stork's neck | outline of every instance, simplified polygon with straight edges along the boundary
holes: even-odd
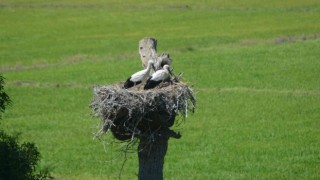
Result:
[[[149,63],[148,62],[147,71],[150,71],[151,67],[151,64]]]

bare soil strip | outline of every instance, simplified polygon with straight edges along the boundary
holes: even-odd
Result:
[[[129,53],[125,52],[125,53],[115,56],[103,56],[93,55],[77,54],[66,58],[56,63],[42,63],[31,65],[23,66],[19,66],[13,65],[11,68],[10,66],[6,67],[0,68],[0,73],[12,72],[23,71],[27,70],[40,69],[56,67],[61,67],[69,65],[74,64],[80,63],[84,61],[92,61],[92,62],[113,60],[122,59],[131,59],[135,58],[134,53]]]
[[[228,92],[247,93],[262,93],[281,94],[285,94],[304,95],[320,95],[320,90],[311,90],[293,89],[262,89],[256,88],[238,87],[230,87],[218,88],[212,87],[214,88],[205,88],[195,89],[198,90],[200,92]]]
[[[39,88],[43,87],[48,88],[90,88],[90,89],[94,87],[96,85],[88,85],[73,83],[42,83],[38,82],[24,81],[16,81],[14,82],[6,82],[6,85],[10,86],[14,86],[31,87],[39,87]]]
[[[73,63],[63,62],[62,62],[60,63],[44,64],[40,64],[29,66],[17,66],[11,67],[0,69],[0,73],[3,73],[17,71],[21,71],[35,69],[40,69],[54,67],[58,67],[71,64]]]
[[[88,5],[70,4],[41,4],[37,5],[31,4],[0,4],[0,8],[17,8],[34,9],[55,9],[59,8],[76,9],[81,9],[85,8],[86,9],[101,8],[101,6],[92,4],[93,5]]]
[[[279,37],[267,40],[243,40],[239,43],[242,45],[246,46],[255,45],[272,44],[280,44],[293,42],[302,41],[307,41],[320,39],[320,33],[316,33],[314,34],[302,36],[287,36]]]
[[[261,11],[284,12],[317,12],[320,10],[316,7],[281,7],[277,8],[273,7],[255,7],[233,6],[229,6],[225,7],[221,6],[202,6],[180,5],[160,5],[156,6],[146,5],[128,5],[106,4],[54,4],[0,4],[0,8],[9,8],[32,9],[87,9],[124,9],[141,10],[145,9],[166,10],[189,10],[212,11]]]
[[[226,92],[247,93],[263,93],[280,94],[284,94],[305,95],[320,95],[320,90],[312,90],[290,89],[261,89],[257,88],[237,87],[226,87],[222,88],[214,87],[212,88],[195,88],[195,91],[199,93],[204,92],[204,93],[213,92],[222,93]],[[6,84],[9,86],[16,86],[33,87],[37,87],[56,88],[92,88],[98,85],[90,84],[92,85],[87,85],[76,83],[45,83],[26,81],[17,81],[13,82],[7,82]]]
[[[21,71],[35,69],[39,69],[55,67],[59,67],[76,63],[81,62],[87,59],[91,59],[94,60],[98,58],[94,56],[90,56],[82,54],[77,54],[66,58],[61,62],[55,63],[40,63],[32,65],[26,66],[17,66],[1,68],[0,71],[0,73],[2,73],[16,71]]]

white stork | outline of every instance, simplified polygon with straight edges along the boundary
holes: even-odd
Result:
[[[165,79],[169,77],[169,74],[171,74],[170,67],[169,65],[165,65],[164,64],[163,69],[157,71],[153,74],[152,75],[147,81],[145,87],[144,85],[144,90],[151,89],[155,87],[165,80]]]
[[[144,81],[146,81],[149,76],[150,78],[150,72],[152,67],[154,69],[153,61],[151,59],[148,63],[147,68],[143,70],[137,72],[130,76],[124,84],[123,88],[127,89],[134,86],[139,84]]]

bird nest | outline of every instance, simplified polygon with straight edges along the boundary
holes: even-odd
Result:
[[[186,84],[179,82],[172,82],[165,85],[164,83],[155,89],[145,90],[138,86],[128,89],[123,89],[123,83],[120,83],[113,85],[94,87],[94,97],[90,106],[93,111],[93,115],[101,118],[102,122],[101,129],[97,135],[101,135],[106,133],[110,130],[116,139],[121,140],[128,140],[137,137],[148,137],[158,130],[164,127],[166,128],[170,127],[174,124],[176,115],[180,115],[183,117],[187,117],[189,111],[194,112],[195,104],[196,103],[192,89]]]

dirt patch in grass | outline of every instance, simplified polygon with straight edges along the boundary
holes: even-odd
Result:
[[[96,62],[103,61],[123,60],[126,59],[136,59],[137,53],[127,52],[123,52],[123,53],[115,55],[108,55],[104,56],[96,55],[76,54],[77,55],[70,56],[63,58],[58,62],[54,63],[43,63],[39,62],[32,65],[2,65],[2,67],[0,67],[0,73],[13,72],[29,70],[40,69],[56,67],[62,67],[68,65],[80,63],[84,61]]]
[[[102,58],[99,58],[99,56],[95,56],[82,54],[76,54],[78,55],[71,56],[64,58],[61,62],[53,63],[37,63],[32,65],[22,66],[24,65],[19,65],[8,67],[4,67],[0,69],[0,73],[10,72],[17,71],[32,70],[37,69],[41,69],[55,67],[60,67],[72,64],[75,64],[86,60],[95,61]]]
[[[255,45],[268,44],[280,44],[294,42],[302,41],[306,41],[320,39],[320,33],[318,33],[314,34],[301,36],[287,36],[279,37],[271,39],[265,40],[243,40],[239,43],[242,45],[247,46]]]
[[[17,8],[34,9],[55,9],[59,8],[72,9],[88,9],[101,8],[101,6],[93,4],[86,4],[82,5],[78,4],[42,4],[38,5],[28,4],[0,4],[0,8]]]
[[[7,82],[6,85],[13,86],[33,87],[37,87],[54,88],[84,88],[91,89],[96,85],[87,85],[76,83],[51,83],[41,82],[23,81],[16,81],[14,82]]]
[[[217,87],[214,87],[210,88],[197,88],[197,91],[202,92],[228,92],[249,93],[261,93],[282,94],[286,94],[305,95],[320,95],[320,90],[314,90],[292,89],[275,89],[259,88],[237,87],[225,87],[221,88]],[[93,85],[95,84],[88,85],[77,83],[50,83],[42,82],[22,81],[17,81],[13,82],[8,82],[5,84],[12,86],[17,86],[34,87],[38,87],[59,88],[84,88],[91,89],[97,85]]]
[[[198,88],[197,90],[201,92],[230,92],[249,93],[262,93],[281,94],[286,94],[305,95],[320,95],[320,90],[311,90],[293,89],[260,89],[256,88],[240,87],[230,87],[218,88],[212,87],[214,88]]]
[[[178,6],[180,5],[174,6],[159,6],[139,5],[119,5],[111,4],[113,5],[108,4],[102,5],[104,4],[0,4],[0,8],[11,8],[32,9],[113,9],[115,8],[120,9],[118,8],[127,9],[155,9],[176,10],[187,10],[192,8],[188,5],[184,5]],[[204,9],[201,7],[193,7],[193,9]]]

